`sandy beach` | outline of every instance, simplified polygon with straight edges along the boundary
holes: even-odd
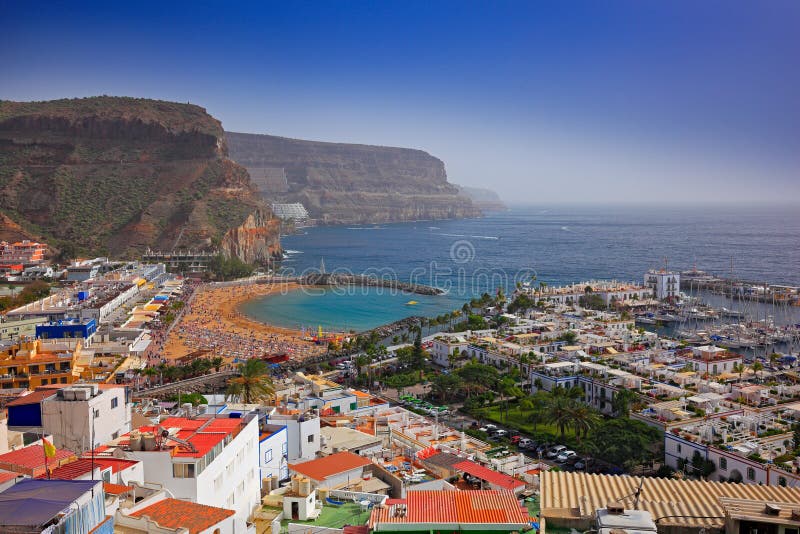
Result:
[[[197,350],[209,350],[209,356],[222,356],[229,360],[254,356],[286,354],[297,361],[326,352],[326,347],[302,339],[302,332],[270,325],[250,319],[239,312],[238,307],[246,301],[281,291],[292,291],[300,288],[296,283],[273,285],[251,283],[231,286],[221,286],[206,285],[199,288],[179,323],[175,325],[165,343],[162,357],[168,360],[174,360]]]

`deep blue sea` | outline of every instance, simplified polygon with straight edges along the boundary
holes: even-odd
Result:
[[[479,219],[420,222],[353,227],[342,226],[309,228],[302,234],[285,237],[282,242],[288,256],[282,268],[295,273],[319,269],[323,259],[326,271],[369,272],[382,276],[434,285],[449,291],[446,297],[390,296],[362,290],[353,295],[279,295],[249,304],[244,311],[255,317],[288,326],[321,324],[325,327],[369,328],[413,314],[433,315],[458,308],[466,299],[499,286],[512,288],[517,281],[527,281],[534,277],[551,285],[594,279],[641,281],[646,269],[665,266],[678,271],[692,267],[722,275],[755,280],[800,285],[800,211],[791,208],[739,207],[540,207],[516,208]],[[419,302],[419,308],[405,304],[412,299]]]

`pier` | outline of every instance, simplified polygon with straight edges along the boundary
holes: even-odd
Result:
[[[376,276],[364,275],[337,274],[325,273],[315,273],[306,275],[297,279],[298,283],[305,285],[330,286],[355,286],[378,287],[384,288],[422,295],[442,295],[444,291],[436,287],[419,284],[415,284],[403,282],[397,280],[380,278]]]
[[[732,298],[738,298],[770,304],[800,306],[800,287],[796,286],[783,285],[729,278],[716,277],[708,275],[694,277],[682,272],[680,283],[681,289],[687,290],[702,290]]]

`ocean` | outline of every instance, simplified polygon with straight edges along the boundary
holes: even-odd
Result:
[[[367,226],[338,226],[307,228],[302,234],[283,237],[282,244],[288,255],[282,269],[293,274],[319,270],[322,262],[327,272],[373,273],[379,276],[434,285],[448,291],[445,297],[376,294],[376,290],[360,290],[348,295],[278,295],[248,304],[243,311],[258,319],[293,327],[302,325],[359,329],[369,328],[414,314],[433,315],[458,308],[468,298],[503,287],[508,291],[519,281],[535,280],[552,286],[592,279],[612,279],[641,282],[644,272],[656,266],[679,270],[695,268],[716,274],[759,281],[800,285],[800,211],[791,208],[732,207],[544,206],[513,209],[476,219],[402,223]],[[419,305],[406,305],[409,300],[419,301]]]

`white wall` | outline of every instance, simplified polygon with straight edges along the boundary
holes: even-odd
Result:
[[[80,454],[130,431],[131,407],[125,401],[125,388],[100,389],[98,395],[86,401],[78,400],[66,400],[54,397],[41,403],[43,429],[46,434],[52,434],[55,447],[64,448]],[[114,401],[117,405],[112,408]]]
[[[294,417],[277,416],[268,418],[267,423],[277,425],[285,425],[287,429],[288,455],[289,462],[300,460],[307,460],[315,458],[320,446],[320,421],[318,417],[313,417],[300,422]],[[313,436],[311,441],[309,443],[309,436]]]
[[[282,429],[275,432],[264,440],[260,441],[259,448],[259,460],[260,478],[263,479],[269,476],[277,476],[282,480],[288,477],[288,449],[287,430],[285,426]]]

